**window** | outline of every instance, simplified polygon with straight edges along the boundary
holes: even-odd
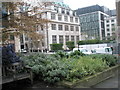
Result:
[[[70,30],[73,31],[74,31],[74,26],[70,26]]]
[[[36,25],[36,31],[39,31],[39,25]],[[42,29],[41,28],[41,30],[42,30]]]
[[[52,35],[52,43],[57,43],[57,36],[56,35]]]
[[[52,30],[56,30],[56,24],[52,24]]]
[[[71,41],[74,41],[74,36],[71,36]]]
[[[26,35],[25,40],[26,41],[28,41],[28,37]]]
[[[69,31],[69,29],[68,25],[65,25],[65,31]]]
[[[110,33],[107,33],[107,36],[110,36]]]
[[[55,20],[56,18],[55,13],[51,13],[51,19]]]
[[[68,21],[68,16],[64,16],[64,21]]]
[[[79,36],[76,36],[76,42],[79,41]]]
[[[107,24],[107,27],[109,27],[109,24]]]
[[[78,18],[75,18],[75,22],[78,23]]]
[[[63,36],[61,34],[59,37],[59,43],[63,43]]]
[[[42,25],[40,26],[42,31],[44,30],[44,26]]]
[[[66,11],[66,14],[69,15],[70,15],[69,11]]]
[[[114,20],[111,20],[111,22],[114,22]]]
[[[65,37],[66,42],[70,41],[69,40],[69,36],[67,34]]]
[[[63,30],[63,26],[62,25],[58,25],[58,30]]]
[[[79,31],[79,27],[77,25],[76,27],[76,31]]]
[[[70,17],[70,22],[73,22],[73,17]]]
[[[107,31],[110,31],[110,29],[107,29]]]
[[[112,31],[115,31],[115,28],[112,28]]]
[[[62,21],[60,20],[62,20],[62,15],[58,15],[58,20]]]
[[[10,35],[10,40],[14,40],[14,35]]]
[[[108,23],[109,23],[109,20],[105,21]]]
[[[115,25],[115,24],[111,24],[113,28]]]
[[[65,14],[65,8],[64,10],[63,8],[61,13]]]
[[[54,10],[58,12],[58,7],[54,7]]]

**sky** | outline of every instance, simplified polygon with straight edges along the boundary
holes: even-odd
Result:
[[[107,8],[111,9],[115,9],[115,0],[63,0],[65,4],[69,5],[69,7],[73,10],[80,8],[89,6],[98,4],[98,5],[107,7]]]

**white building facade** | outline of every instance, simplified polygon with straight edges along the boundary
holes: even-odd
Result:
[[[41,10],[38,10],[38,12],[42,12],[43,14],[37,16],[40,18],[44,18],[50,21],[51,22],[46,25],[49,28],[43,28],[43,31],[39,25],[38,26],[37,31],[38,33],[42,33],[44,35],[44,39],[42,41],[38,41],[40,42],[38,46],[36,48],[34,44],[35,43],[31,43],[31,45],[28,44],[30,40],[25,36],[23,34],[21,41],[22,49],[26,49],[27,46],[30,52],[32,49],[32,51],[37,50],[42,51],[46,49],[49,51],[51,50],[50,44],[57,43],[62,43],[63,45],[62,49],[66,50],[70,48],[67,48],[66,43],[68,41],[72,41],[76,44],[74,45],[77,46],[77,41],[81,40],[80,31],[79,17],[78,17],[74,11],[69,8],[69,6],[63,3],[63,0],[59,0],[56,2],[51,2],[53,1],[48,2],[42,2],[44,3],[46,3],[45,9]],[[41,2],[39,2],[41,3],[43,3]]]
[[[79,18],[69,7],[62,2],[60,3],[56,2],[52,2],[52,5],[48,7],[52,9],[51,10],[47,12],[46,11],[46,15],[47,19],[51,21],[51,23],[49,23],[48,28],[48,30],[46,30],[45,35],[46,33],[45,38],[45,43],[44,50],[46,47],[49,51],[50,49],[51,51],[50,44],[57,43],[61,43],[63,44],[63,48],[64,50],[68,49],[66,45],[66,42],[69,41],[74,41],[76,47],[77,45],[77,40],[78,42],[81,38],[80,35],[80,31]]]
[[[106,17],[105,20],[105,34],[106,40],[110,40],[111,39],[115,40],[116,36],[117,25],[116,16],[111,16],[113,17],[108,16],[110,17]]]

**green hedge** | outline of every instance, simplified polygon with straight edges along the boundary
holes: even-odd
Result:
[[[62,44],[50,44],[51,48],[51,50],[55,51],[62,50],[63,50],[62,46],[64,45]]]
[[[70,41],[66,42],[67,47],[71,50],[74,50],[72,49],[76,46],[74,46],[74,42],[73,41]]]
[[[96,40],[86,40],[78,41],[79,46],[80,45],[89,44],[95,44],[106,43],[110,43],[110,40],[100,40],[94,39]]]

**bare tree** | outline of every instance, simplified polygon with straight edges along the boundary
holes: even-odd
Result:
[[[38,5],[36,6],[32,6],[29,4],[22,2],[12,3],[14,2],[4,2],[6,3],[2,3],[3,10],[4,8],[6,12],[7,13],[3,14],[2,19],[2,23],[4,28],[2,28],[2,41],[4,42],[9,40],[10,35],[12,35],[16,37],[16,36],[20,38],[19,36],[24,34],[24,35],[28,37],[29,41],[29,45],[30,47],[30,43],[34,43],[37,47],[42,44],[42,40],[44,39],[44,34],[39,31],[39,29],[41,30],[45,29],[44,30],[48,28],[47,24],[51,21],[46,18],[42,18],[40,17],[44,15],[44,11],[48,9],[45,8],[46,4],[44,3],[38,3]],[[39,40],[39,44],[38,42]]]

